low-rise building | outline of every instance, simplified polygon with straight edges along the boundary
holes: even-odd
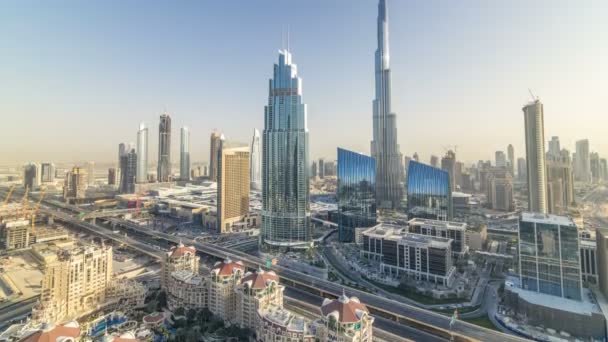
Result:
[[[335,300],[325,299],[321,307],[322,318],[316,327],[318,340],[323,341],[356,342],[372,342],[373,338],[373,333],[372,329],[374,318],[370,316],[367,307],[363,304],[355,297],[349,297],[344,294]]]
[[[258,314],[258,310],[265,310],[272,305],[279,307],[283,307],[283,298],[284,286],[279,284],[279,277],[272,271],[266,271],[259,269],[253,273],[249,272],[245,274],[240,283],[236,289],[236,322],[242,327],[246,327],[252,329],[256,329]]]
[[[108,302],[113,303],[118,307],[124,310],[125,308],[132,309],[142,308],[145,306],[146,288],[139,282],[132,280],[122,278],[122,279],[113,279],[108,287],[106,295]]]
[[[256,342],[281,341],[315,342],[316,338],[316,332],[311,324],[307,320],[292,313],[279,306],[272,305],[265,309],[259,309],[257,312],[257,321],[259,322],[256,327]]]
[[[363,247],[361,251],[361,257],[379,261],[381,272],[396,277],[407,276],[419,280],[423,280],[441,284],[448,287],[452,285],[456,270],[453,264],[451,247],[453,240],[434,236],[408,233],[407,229],[381,224],[366,230],[363,234]]]
[[[443,221],[419,218],[414,218],[408,222],[408,231],[412,233],[438,237],[447,238],[452,240],[452,253],[456,256],[463,256],[468,250],[465,240],[465,233],[467,229],[467,224],[462,222]]]
[[[167,303],[170,310],[174,310],[181,306],[186,309],[195,308],[199,308],[208,306],[208,284],[204,277],[188,270],[182,270],[180,271],[176,271],[171,274],[171,279],[168,283],[167,292]]]

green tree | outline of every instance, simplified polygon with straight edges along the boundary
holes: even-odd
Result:
[[[158,303],[157,308],[158,311],[162,311],[162,309],[167,307],[167,299],[165,291],[160,291],[157,296],[156,299]]]

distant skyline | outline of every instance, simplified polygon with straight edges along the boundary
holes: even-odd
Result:
[[[289,26],[291,50],[303,83],[304,100],[307,104],[311,161],[323,157],[335,160],[337,146],[370,155],[376,28],[377,0],[306,0],[227,0],[223,1],[143,2],[98,1],[53,3],[36,1],[9,1],[0,3],[1,88],[0,165],[37,161],[73,162],[94,159],[98,164],[116,161],[119,142],[135,142],[140,121],[149,127],[149,163],[157,163],[159,115],[166,109],[172,119],[172,162],[175,173],[179,164],[179,127],[190,126],[191,162],[209,161],[209,134],[216,128],[229,139],[250,143],[253,128],[262,129],[271,68],[282,45],[280,32]],[[443,156],[447,147],[457,145],[457,158],[468,163],[481,159],[494,160],[494,152],[513,144],[516,158],[525,156],[523,107],[530,99],[528,87],[543,101],[545,112],[545,139],[559,135],[562,147],[574,152],[576,140],[589,138],[591,150],[608,157],[608,119],[605,92],[608,87],[608,40],[608,2],[588,1],[583,4],[562,0],[491,2],[476,0],[389,1],[393,108],[397,115],[400,150],[406,157],[418,152],[421,162],[428,163],[431,155]]]

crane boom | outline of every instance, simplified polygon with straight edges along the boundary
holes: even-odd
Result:
[[[10,199],[13,192],[16,186],[14,183],[10,189],[3,203],[3,205],[6,205]]]

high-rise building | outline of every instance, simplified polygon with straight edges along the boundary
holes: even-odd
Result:
[[[486,175],[487,179],[486,196],[491,208],[496,210],[507,211],[513,211],[514,207],[513,186],[511,174],[506,168],[492,168]]]
[[[553,136],[549,142],[548,145],[548,154],[555,157],[559,157],[561,153],[561,150],[559,137],[555,136]]]
[[[527,166],[526,159],[521,157],[517,159],[517,165],[518,175],[517,173],[518,178],[520,181],[524,181],[527,180]]]
[[[37,188],[41,185],[42,176],[41,167],[39,163],[29,163],[24,166],[23,171],[23,184],[24,188],[27,188],[31,190]]]
[[[116,174],[117,178],[116,180],[116,184],[119,185],[121,184],[120,175],[121,175],[120,164],[121,157],[128,152],[127,144],[123,143],[119,143],[118,148],[118,156],[116,166]]]
[[[323,158],[319,158],[318,163],[318,175],[320,179],[323,179],[325,176],[325,162]]]
[[[87,185],[89,186],[93,186],[95,182],[95,163],[92,161],[90,161],[86,163],[87,177]]]
[[[172,173],[171,168],[171,119],[168,113],[164,112],[160,117],[159,130],[159,136],[157,176],[157,182],[167,182],[171,180]]]
[[[125,154],[121,158],[121,183],[119,189],[120,193],[126,194],[130,194],[135,193],[135,187],[137,171],[137,154],[134,149],[132,149]]]
[[[388,11],[385,0],[380,0],[378,7],[377,28],[377,49],[375,53],[375,98],[373,102],[373,139],[371,143],[371,154],[376,161],[376,200],[380,208],[397,209],[401,207],[401,203],[404,193],[404,172],[401,161],[402,157],[398,143],[396,115],[391,108],[391,77],[389,48]]]
[[[505,153],[502,151],[496,151],[495,154],[495,166],[501,168],[506,168],[507,166],[507,159]]]
[[[63,193],[64,200],[67,202],[76,201],[85,198],[87,186],[87,174],[85,170],[75,165],[71,170],[67,172],[64,184]]]
[[[438,162],[439,164],[439,160],[437,156],[433,155],[431,155],[430,160],[430,165],[436,168],[439,167]]]
[[[594,152],[590,153],[590,167],[592,182],[594,183],[598,183],[601,179],[601,167],[599,154],[597,152]]]
[[[180,134],[181,132],[180,149],[180,180],[184,181],[186,180],[190,180],[190,151],[189,153],[190,145],[190,132],[188,127],[185,126],[181,128]]]
[[[445,171],[449,174],[450,184],[450,190],[453,192],[456,186],[455,181],[455,172],[456,156],[454,151],[450,150],[446,152],[446,154],[441,160],[441,169]]]
[[[580,262],[579,239],[578,231],[574,222],[569,217],[526,212],[520,215],[519,228],[519,270],[522,289],[580,301],[582,298],[582,284]]]
[[[581,182],[590,183],[592,180],[590,160],[590,156],[589,139],[584,139],[576,142],[576,153],[575,176],[576,180]]]
[[[568,207],[574,204],[575,199],[574,194],[574,180],[569,151],[563,149],[560,154],[556,156],[552,153],[548,152],[546,157],[547,171],[548,209],[549,213],[560,215],[566,214]]]
[[[55,173],[56,171],[55,164],[51,163],[42,163],[41,166],[41,180],[43,183],[54,182],[55,180]]]
[[[136,183],[146,183],[148,180],[148,168],[148,129],[143,121],[139,126],[139,129],[137,135],[137,170]]]
[[[508,158],[509,170],[511,172],[511,176],[514,177],[515,175],[515,161],[514,148],[512,144],[509,144],[507,148],[507,154]]]
[[[522,108],[524,114],[525,128],[528,193],[528,209],[533,212],[547,213],[547,191],[544,138],[544,112],[543,105],[538,98],[527,104]]]
[[[256,190],[261,190],[262,178],[262,157],[260,137],[260,133],[258,129],[254,129],[254,132],[251,145],[250,152],[250,177],[251,189]]]
[[[217,206],[217,223],[218,231],[222,233],[231,231],[234,225],[242,220],[249,213],[250,181],[250,147],[245,144],[240,144],[223,140],[221,140],[218,162]]]
[[[302,101],[302,82],[297,73],[297,66],[292,63],[291,53],[287,50],[280,50],[278,63],[274,65],[273,79],[269,80],[269,91],[268,104],[265,108],[265,126],[263,134],[263,163],[262,194],[263,198],[261,240],[267,246],[291,248],[309,246],[312,240],[310,222],[309,191],[309,169],[308,136],[306,106]],[[289,106],[283,105],[289,102]]]
[[[455,182],[454,188],[458,188],[462,186],[462,181],[464,164],[461,162],[456,161],[454,165],[454,184]]]
[[[116,185],[117,174],[116,173],[116,168],[109,168],[108,171],[108,185]]]
[[[313,161],[311,167],[311,178],[316,178],[317,176],[317,171],[318,169],[316,161]]]
[[[596,231],[596,246],[597,264],[597,268],[599,288],[606,299],[608,296],[608,229],[604,228],[597,228]]]
[[[412,159],[418,162],[419,162],[419,156],[417,152],[415,152],[412,157]]]
[[[324,163],[325,171],[325,176],[334,177],[336,176],[337,172],[336,162],[332,161],[327,161]]]
[[[375,198],[376,192],[375,186],[376,174],[376,169],[375,160],[371,157],[344,149],[338,148],[338,180],[337,191],[338,213],[338,225],[339,241],[344,242],[356,242],[356,232],[373,226],[377,224],[376,202]]]
[[[453,216],[452,191],[451,190],[449,173],[443,170],[411,160],[409,164],[407,175],[407,212],[409,218],[424,218],[438,220],[451,220]]]
[[[608,179],[608,162],[606,158],[601,158],[600,161],[601,177],[601,181],[607,181]]]
[[[105,303],[107,289],[112,279],[112,246],[83,245],[70,250],[61,250],[56,253],[48,253],[42,254],[42,266],[44,276],[41,283],[41,294],[35,314],[39,319],[49,322],[61,321],[67,318],[75,318],[89,310]]]
[[[235,290],[236,294],[236,322],[242,327],[254,329],[260,324],[257,313],[258,310],[265,310],[271,306],[283,307],[283,294],[285,286],[279,284],[279,278],[274,271],[265,271],[260,268],[255,272],[247,272],[242,279]]]
[[[196,248],[193,246],[186,246],[180,242],[177,246],[173,246],[168,252],[163,255],[161,274],[161,286],[165,289],[171,286],[171,274],[175,272],[186,271],[191,273],[198,274],[199,268],[199,258],[196,254]]]
[[[366,306],[356,297],[349,297],[344,294],[336,299],[324,299],[321,308],[321,324],[317,325],[317,341],[365,342],[373,342],[373,334],[372,327],[374,320]]]
[[[215,130],[211,133],[210,142],[210,147],[209,176],[211,181],[217,182],[218,176],[218,155],[220,148],[221,144],[221,140],[223,140],[223,135]]]
[[[237,316],[236,312],[237,302],[236,304],[237,296],[235,290],[243,277],[245,273],[245,267],[241,261],[233,261],[228,259],[222,262],[216,262],[211,270],[209,286],[209,302],[208,304],[210,311],[224,320],[232,323],[236,323]]]

